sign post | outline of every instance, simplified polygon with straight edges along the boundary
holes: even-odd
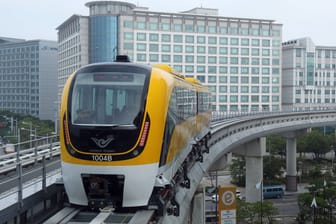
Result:
[[[236,208],[237,204],[236,195],[236,187],[232,186],[227,186],[229,187],[220,187],[219,190],[219,198],[218,202],[219,212],[219,223],[222,224],[236,224]]]

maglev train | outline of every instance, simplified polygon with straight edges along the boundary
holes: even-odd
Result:
[[[209,129],[211,114],[211,98],[209,90],[195,79],[185,77],[168,66],[163,64],[151,65],[138,64],[130,62],[127,56],[118,56],[115,62],[91,64],[81,68],[69,77],[64,87],[61,104],[60,121],[60,133],[62,172],[65,189],[70,203],[78,205],[89,206],[94,209],[110,206],[121,209],[126,208],[150,207],[178,215],[178,205],[174,199],[177,186],[190,187],[190,182],[188,176],[188,170],[193,163],[201,161],[204,153],[208,151],[207,142],[211,136]]]

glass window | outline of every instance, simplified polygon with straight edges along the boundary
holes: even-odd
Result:
[[[171,45],[163,44],[165,45],[161,45],[163,46],[161,47],[163,52],[170,52],[171,50]]]
[[[146,44],[144,43],[137,43],[137,50],[140,51],[146,51]]]
[[[259,86],[252,86],[251,91],[253,93],[259,93]]]
[[[262,93],[269,93],[269,87],[267,86],[263,86],[262,89]]]
[[[242,38],[241,41],[241,45],[244,46],[249,46],[249,39],[247,38]]]
[[[188,32],[193,32],[194,30],[194,25],[190,24],[186,24],[185,27],[185,31]]]
[[[268,75],[269,74],[270,74],[269,68],[262,68],[262,74]]]
[[[205,56],[197,56],[197,63],[205,63]]]
[[[157,44],[150,44],[149,47],[149,51],[154,52],[158,52],[159,50],[159,45]]]
[[[249,35],[249,29],[247,28],[241,28],[241,34],[244,35]]]
[[[158,41],[159,39],[159,35],[157,34],[149,34],[149,37],[150,41]]]
[[[280,35],[280,30],[272,30],[272,36],[279,37]]]
[[[157,54],[149,54],[150,61],[153,62],[158,62],[159,59],[159,55]]]
[[[219,59],[219,63],[222,64],[227,64],[228,62],[228,61],[227,57],[220,56]]]
[[[182,55],[174,55],[173,57],[173,61],[176,63],[181,63],[182,61]]]
[[[127,50],[133,50],[133,43],[124,43],[124,49]]]
[[[189,72],[193,73],[194,71],[194,66],[190,65],[186,65],[185,68],[185,72]]]
[[[252,39],[252,46],[259,46],[260,44],[260,40],[258,39]]]
[[[280,51],[277,49],[273,49],[272,52],[272,56],[279,56],[280,55]]]
[[[262,36],[269,36],[270,34],[270,33],[269,29],[263,29],[262,32]]]
[[[257,48],[252,48],[252,55],[255,56],[259,56],[259,49]]]
[[[269,77],[262,77],[262,83],[265,84],[269,84]]]
[[[146,22],[137,22],[137,29],[145,29],[146,27]]]
[[[252,74],[259,74],[259,68],[257,67],[253,67],[251,68],[252,70]]]
[[[211,33],[216,33],[216,26],[208,26],[208,32]]]
[[[217,54],[217,47],[208,47],[208,54]]]
[[[270,40],[264,40],[266,39],[262,40],[262,46],[265,47],[269,47],[270,45]]]
[[[166,55],[164,54],[160,57],[162,58],[162,62],[171,62],[171,58],[170,55]]]
[[[186,55],[185,58],[186,63],[193,63],[194,61],[194,56],[192,55]]]
[[[205,47],[203,46],[197,46],[197,53],[205,53]]]
[[[262,65],[269,65],[270,63],[270,62],[269,58],[263,58],[262,61]]]
[[[231,95],[230,98],[230,102],[234,102],[232,103],[238,102],[238,96],[236,95]],[[234,106],[236,105],[232,105],[230,106]],[[232,109],[230,110],[234,110],[236,109]]]
[[[222,45],[227,45],[227,41],[228,42],[226,37],[220,37],[219,39],[219,43]]]
[[[186,45],[188,46],[185,46],[185,52],[188,53],[194,53],[194,46],[190,45]]]
[[[230,53],[233,55],[238,55],[238,48],[230,48]]]
[[[216,83],[216,76],[208,76],[208,83]]]
[[[208,44],[217,44],[217,37],[208,37]]]
[[[161,38],[162,42],[170,42],[171,40],[171,36],[168,34],[162,34]]]
[[[197,39],[197,43],[202,44],[206,43],[205,42],[205,37],[203,36],[198,36]]]
[[[131,32],[125,32],[124,35],[124,40],[133,40],[133,33]]]
[[[241,54],[244,55],[249,55],[249,48],[241,48]]]
[[[239,39],[237,38],[231,38],[230,40],[230,44],[233,45],[238,45],[239,43]]]
[[[143,40],[142,41],[146,40],[146,33],[137,33],[137,40],[141,40],[139,41]]]
[[[158,30],[158,23],[156,22],[150,22],[149,25],[149,29],[152,30]]]
[[[227,77],[225,76],[220,76],[219,78],[219,82],[222,83],[227,83]]]
[[[175,43],[182,43],[183,39],[182,35],[174,35],[174,37],[173,38]]]
[[[124,27],[127,28],[133,28],[133,21],[126,21],[128,20],[124,21]]]
[[[255,36],[259,36],[259,29],[257,28],[253,28],[252,31],[252,35]]]
[[[197,25],[197,32],[202,33],[206,32],[205,31],[205,26],[203,25]]]
[[[280,69],[278,68],[272,68],[272,74],[276,74],[276,75],[280,74]]]
[[[137,54],[137,61],[146,61],[146,54]]]
[[[227,34],[227,27],[219,27],[219,32],[222,34]]]
[[[175,53],[181,53],[183,49],[182,46],[183,45],[174,45],[173,48]]]
[[[227,47],[220,47],[219,49],[219,53],[223,55],[225,55],[229,52],[227,52]]]
[[[230,73],[233,74],[238,74],[238,67],[230,67]]]
[[[227,74],[227,67],[225,66],[220,66],[219,68],[219,72],[222,74]]]
[[[269,56],[270,54],[270,50],[268,49],[262,49],[262,56]]]
[[[227,103],[227,96],[225,95],[220,95],[219,98],[219,102],[225,103],[226,101]]]
[[[174,27],[174,31],[179,32],[183,31],[182,30],[182,24],[174,24],[173,27]]]
[[[259,84],[259,77],[252,77],[251,82],[254,84]]]
[[[170,23],[161,23],[161,29],[164,31],[170,31]]]
[[[249,77],[245,76],[242,76],[241,79],[241,83],[245,83],[245,84],[249,83]]]
[[[249,58],[247,57],[242,57],[241,60],[241,64],[244,65],[248,65],[249,63]]]
[[[249,87],[247,86],[241,86],[241,92],[244,93],[248,93],[249,89]]]
[[[230,64],[238,64],[238,57],[231,57],[230,60]]]
[[[238,76],[230,76],[230,83],[238,83]]]
[[[249,99],[248,95],[241,95],[241,102],[248,102],[249,100]]]
[[[197,73],[205,73],[205,66],[197,66]]]
[[[186,37],[185,35],[185,42],[188,43],[194,43],[194,36],[187,35]]]
[[[241,67],[241,74],[248,74],[249,72],[249,67]]]
[[[230,29],[230,33],[233,35],[237,35],[238,33],[238,28],[236,27],[231,27]]]
[[[208,63],[211,64],[216,64],[217,62],[217,57],[213,56],[209,56],[208,59]]]

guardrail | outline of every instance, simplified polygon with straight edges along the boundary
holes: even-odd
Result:
[[[18,164],[22,167],[34,164],[42,160],[42,158],[48,158],[50,159],[56,156],[60,155],[58,136],[50,136],[46,138],[39,139],[39,143],[44,143],[41,145],[37,145],[37,142],[33,142],[36,146],[32,148],[24,149],[22,147],[23,145],[27,145],[27,141],[19,144],[14,144],[15,152],[10,153],[0,156],[0,174],[4,174],[17,169]]]

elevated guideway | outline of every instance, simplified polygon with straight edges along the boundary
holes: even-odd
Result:
[[[236,114],[229,116],[225,114],[214,114],[211,129],[212,138],[208,143],[210,150],[209,154],[205,154],[202,162],[196,162],[189,170],[188,176],[190,179],[190,189],[179,187],[177,192],[176,199],[180,206],[180,216],[167,216],[161,217],[158,223],[172,224],[179,223],[187,223],[188,220],[192,221],[190,206],[197,188],[203,177],[214,164],[228,153],[234,151],[237,146],[247,143],[251,141],[270,134],[282,133],[315,127],[330,126],[336,126],[336,109],[332,110],[299,111],[272,113]],[[0,167],[0,174],[5,171],[8,172],[9,163],[5,162],[12,159],[14,165],[10,165],[16,169],[23,165],[17,165],[18,162],[23,163],[25,154],[19,154],[19,160],[17,154],[13,154],[12,157],[0,158],[0,164],[4,163]],[[96,214],[96,217],[105,217],[105,222],[110,213],[109,213]],[[32,149],[35,156],[30,157],[33,164],[39,154]],[[13,194],[19,195],[15,203],[20,204],[20,191]],[[49,151],[42,154],[46,157],[54,149],[48,147]],[[0,198],[0,204],[3,204],[2,198]],[[56,147],[55,145],[55,151],[60,150]],[[146,216],[139,213],[140,216]]]

